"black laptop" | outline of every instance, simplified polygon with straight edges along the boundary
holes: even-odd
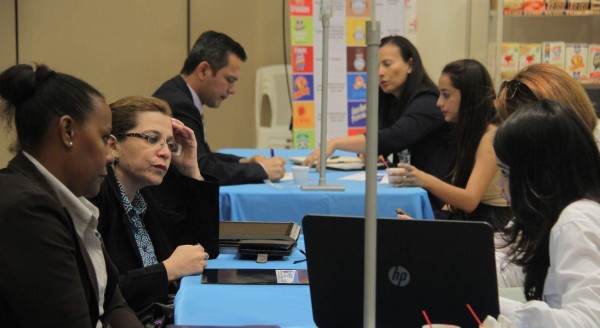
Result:
[[[488,224],[479,222],[418,220],[377,219],[377,274],[376,327],[420,327],[427,323],[421,311],[425,310],[432,323],[458,324],[461,328],[477,327],[477,322],[465,305],[470,305],[482,322],[488,314],[497,317],[499,310],[492,227]],[[303,220],[303,225],[313,316],[318,327],[363,327],[364,227],[364,218],[317,215],[306,215]]]

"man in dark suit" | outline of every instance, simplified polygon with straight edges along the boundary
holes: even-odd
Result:
[[[165,82],[152,96],[165,100],[171,107],[174,117],[180,120],[187,126],[194,130],[198,145],[198,160],[201,171],[209,174],[217,178],[221,185],[229,185],[261,182],[266,179],[276,181],[282,178],[285,172],[285,159],[278,157],[267,158],[261,155],[245,158],[227,154],[212,152],[205,138],[204,119],[201,106],[216,108],[230,95],[235,94],[235,84],[240,76],[241,67],[246,58],[246,54],[242,46],[225,34],[212,31],[208,31],[201,34],[195,43],[186,60],[180,74]]]

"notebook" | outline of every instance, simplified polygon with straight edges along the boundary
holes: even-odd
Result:
[[[497,317],[499,310],[492,227],[488,224],[480,222],[418,220],[378,219],[377,254],[377,282],[376,319],[377,327],[420,327],[426,323],[421,311],[425,310],[432,323],[458,324],[461,328],[477,327],[477,322],[467,309],[466,304],[471,306],[482,322],[488,314]],[[356,217],[342,217],[319,215],[306,215],[303,220],[303,228],[314,323],[321,327],[363,327],[363,289],[364,219]]]
[[[326,166],[329,169],[343,171],[350,171],[365,170],[365,164],[360,157],[342,156],[332,156],[327,159]],[[288,158],[291,163],[298,165],[302,165],[306,157],[297,156],[293,156]],[[379,169],[385,168],[385,164],[378,162],[377,165]]]

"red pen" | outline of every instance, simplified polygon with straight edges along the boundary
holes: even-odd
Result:
[[[385,165],[386,169],[389,169],[390,168],[387,163],[383,156],[381,155],[379,155],[378,159]]]

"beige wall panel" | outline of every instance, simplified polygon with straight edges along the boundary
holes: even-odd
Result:
[[[262,66],[284,63],[284,41],[283,4],[287,5],[288,1],[276,0],[257,0],[253,1],[243,0],[191,0],[191,6],[191,44],[204,31],[212,29],[227,34],[242,44],[248,54],[248,60],[242,69],[241,78],[237,85],[236,94],[227,99],[218,109],[206,109],[205,114],[207,125],[207,139],[213,150],[236,147],[255,147],[255,139],[254,98],[256,69]],[[183,64],[183,58],[179,59]]]
[[[416,45],[421,55],[424,64],[429,75],[436,84],[444,66],[452,61],[467,58],[475,59],[487,66],[487,61],[489,9],[489,0],[454,0],[450,1],[430,0],[417,0],[417,15],[418,25]]]
[[[150,95],[162,81],[178,72],[181,64],[179,59],[186,54],[186,2],[182,0],[163,1],[155,0],[115,0],[93,1],[67,0],[29,0],[19,2],[21,57],[22,63],[42,62],[56,69],[79,77],[92,84],[105,94],[109,102],[127,95],[137,94]]]
[[[0,72],[16,63],[16,46],[15,23],[15,10],[14,1],[2,0],[0,3]]]
[[[15,14],[14,1],[2,0],[0,3],[0,72],[17,63],[16,62],[16,48],[15,25]],[[14,141],[14,133],[10,132],[2,122],[0,122],[0,168],[5,167],[7,162],[12,156],[8,150],[9,145]]]
[[[441,71],[446,64],[452,61],[464,58],[466,46],[465,40],[466,20],[466,0],[441,1],[437,0],[419,0],[417,3],[417,18],[418,22],[417,39],[415,44],[421,56],[427,72],[433,81],[437,84]]]

